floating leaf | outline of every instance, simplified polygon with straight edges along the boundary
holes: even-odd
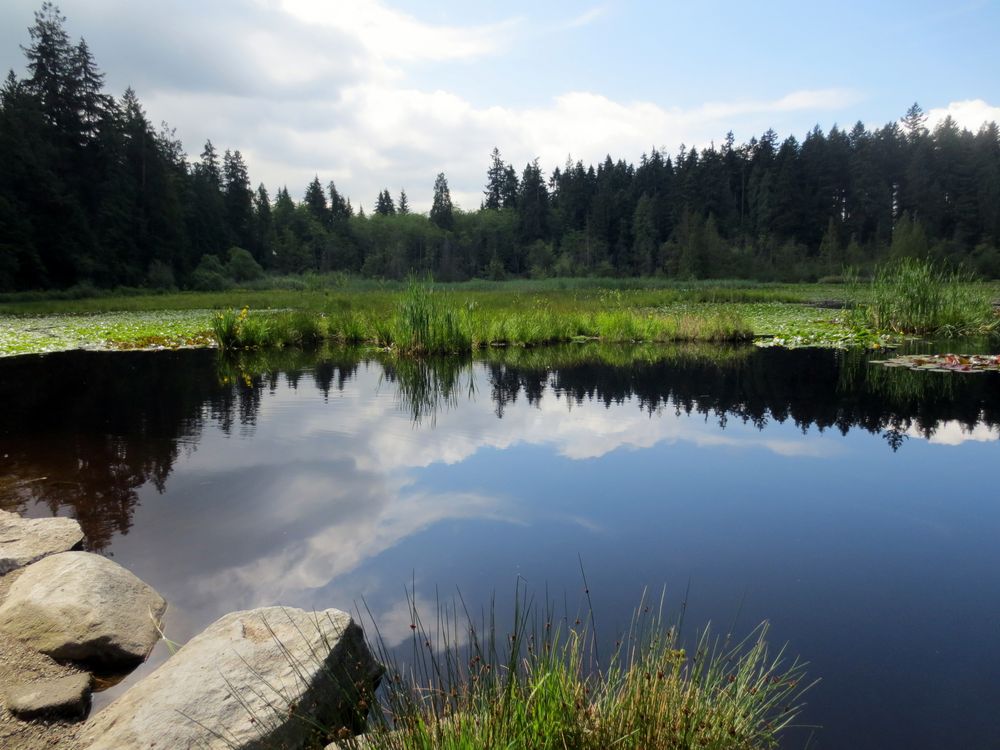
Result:
[[[966,373],[989,372],[1000,372],[1000,355],[976,355],[954,354],[949,353],[937,355],[905,355],[886,360],[871,361],[871,364],[877,364],[887,367],[904,367],[912,370],[944,373],[957,372]]]

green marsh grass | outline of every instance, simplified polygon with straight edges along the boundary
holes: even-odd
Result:
[[[492,347],[519,346],[532,347],[592,338],[607,343],[656,343],[682,341],[740,341],[752,339],[752,328],[733,311],[708,310],[673,314],[635,306],[634,300],[625,302],[620,292],[602,296],[597,304],[536,299],[506,298],[501,304],[462,300],[460,295],[445,293],[427,284],[411,283],[405,291],[396,295],[390,308],[342,309],[310,317],[308,313],[260,312],[225,310],[215,315],[212,328],[221,349],[258,348],[268,346],[312,345],[324,338],[344,344],[365,344],[391,349],[407,355],[460,354]]]
[[[990,289],[985,285],[975,283],[971,275],[960,270],[952,271],[930,260],[910,258],[903,259],[877,267],[868,289],[855,287],[855,323],[880,331],[902,334],[955,336],[987,333],[998,330],[1000,321],[992,307]]]
[[[411,640],[405,663],[385,642],[376,622],[371,624],[374,653],[387,670],[383,689],[372,700],[368,732],[358,740],[343,740],[339,747],[390,750],[478,750],[485,747],[518,750],[659,750],[693,748],[716,750],[773,748],[798,717],[806,688],[804,664],[768,647],[766,622],[737,642],[713,636],[707,627],[686,648],[680,636],[684,618],[669,624],[662,614],[664,608],[641,603],[613,652],[602,662],[589,615],[558,617],[551,602],[541,610],[523,590],[516,592],[512,624],[507,633],[498,627],[494,608],[478,622],[462,605],[438,610],[436,622],[426,627],[410,596]]]

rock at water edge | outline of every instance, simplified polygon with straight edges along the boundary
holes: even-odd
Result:
[[[77,520],[63,517],[41,518],[23,518],[16,514],[0,510],[0,575],[21,568],[50,555],[71,550],[79,546],[85,536]]]
[[[125,747],[186,747],[240,749],[271,747],[295,748],[312,739],[317,724],[336,732],[344,726],[360,730],[367,705],[383,671],[371,656],[361,630],[347,613],[332,609],[314,613],[278,606],[228,614],[214,623],[93,719],[81,738],[81,748],[108,750]]]
[[[86,552],[65,552],[47,557],[27,567],[11,587],[6,600],[0,608],[0,629],[38,651],[59,660],[67,660],[110,669],[131,667],[144,660],[159,638],[158,623],[166,608],[166,602],[155,590],[117,563],[98,555]]]

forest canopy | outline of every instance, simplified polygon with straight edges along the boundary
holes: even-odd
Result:
[[[986,123],[974,134],[947,118],[930,130],[917,104],[900,119],[872,131],[859,121],[849,128],[812,129],[802,141],[770,131],[739,144],[730,132],[717,146],[678,149],[673,156],[654,149],[634,164],[609,156],[594,166],[570,160],[547,174],[537,160],[518,168],[504,161],[499,148],[489,154],[481,206],[466,212],[453,205],[446,175],[433,177],[433,203],[428,216],[412,212],[405,191],[381,190],[367,216],[331,182],[316,177],[302,192],[251,186],[249,167],[238,149],[221,151],[209,140],[197,159],[189,159],[172,129],[151,124],[134,90],[111,96],[86,41],[70,39],[58,8],[46,2],[29,30],[24,78],[10,71],[0,89],[0,290],[66,288],[82,284],[97,287],[216,288],[264,273],[339,272],[386,278],[428,273],[436,278],[661,275],[682,278],[746,278],[794,281],[837,276],[846,265],[863,269],[889,257],[928,256],[995,278],[1000,276],[1000,133],[996,123]]]

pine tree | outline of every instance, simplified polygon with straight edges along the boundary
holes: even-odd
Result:
[[[224,153],[223,164],[224,198],[226,222],[229,230],[231,244],[247,249],[253,244],[253,197],[247,167],[239,150],[232,152],[228,150]]]
[[[375,213],[384,216],[395,215],[396,211],[395,205],[388,189],[386,189],[380,192],[376,204]]]
[[[109,114],[113,108],[113,100],[103,93],[104,75],[98,70],[85,40],[81,39],[73,52],[71,60],[71,75],[75,85],[73,106],[77,109],[79,122],[81,127],[80,135],[84,143],[92,142],[97,138],[99,129],[107,120]]]
[[[345,200],[338,191],[332,179],[328,184],[329,204],[331,214],[334,225],[342,224],[351,217],[352,213],[349,200]]]
[[[274,225],[270,200],[265,184],[260,183],[253,197],[253,239],[250,245],[249,249],[255,260],[265,269],[269,268],[272,262],[274,239]]]
[[[320,226],[329,226],[332,218],[328,210],[327,205],[326,197],[318,176],[314,176],[314,179],[307,187],[304,198],[304,204],[308,209],[310,213]]]
[[[430,220],[441,229],[449,230],[453,229],[454,223],[453,207],[448,184],[444,173],[439,173],[435,179],[432,206],[430,212]]]
[[[918,103],[914,102],[908,110],[902,120],[904,130],[908,139],[912,142],[929,134],[926,127],[927,117]]]
[[[31,41],[29,48],[21,47],[25,54],[29,73],[28,89],[38,97],[49,124],[60,130],[65,128],[73,111],[72,103],[66,96],[73,87],[72,79],[73,71],[71,42],[64,28],[65,17],[61,16],[58,8],[50,2],[44,2],[40,11],[35,12],[35,24],[28,30]]]
[[[513,166],[509,165],[505,168],[503,183],[500,196],[501,200],[501,207],[505,209],[512,209],[516,208],[519,194],[519,185],[517,176]]]
[[[410,213],[408,200],[405,189],[401,189],[398,203],[397,212],[401,215],[406,215]]]
[[[526,165],[522,176],[517,203],[517,208],[519,220],[519,231],[521,242],[527,245],[539,239],[543,240],[548,238],[549,223],[549,199],[548,190],[542,175],[538,160],[536,159]]]
[[[200,156],[200,171],[203,176],[217,187],[221,187],[221,173],[216,150],[211,140],[207,140]]]
[[[497,210],[501,208],[504,200],[507,169],[502,159],[498,148],[494,147],[491,156],[491,164],[487,173],[487,182],[484,192],[483,208],[491,210]]]

